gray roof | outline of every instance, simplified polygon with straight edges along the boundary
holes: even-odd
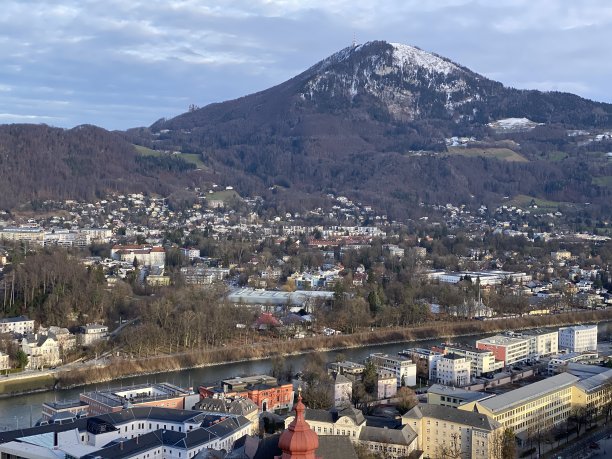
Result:
[[[402,445],[408,446],[416,439],[417,435],[415,431],[409,425],[405,425],[398,429],[393,429],[368,426],[362,427],[359,438],[360,441],[366,441],[391,444]]]
[[[364,423],[365,419],[362,412],[352,407],[347,407],[340,410],[333,409],[329,411],[320,409],[306,409],[304,415],[306,421],[310,420],[312,421],[334,423],[341,417],[349,417],[357,425]]]
[[[608,370],[604,372],[590,377],[580,381],[575,385],[588,393],[590,393],[598,390],[607,384],[612,383],[612,369],[608,369]]]
[[[485,398],[489,398],[494,396],[494,394],[475,391],[471,391],[459,388],[452,387],[439,384],[433,384],[427,391],[429,395],[429,393],[438,395],[451,396],[460,400],[464,402],[480,400]]]
[[[568,373],[562,373],[551,377],[525,386],[482,401],[478,403],[494,413],[504,411],[512,407],[540,397],[546,394],[551,393],[570,386],[579,381],[579,378]]]
[[[496,429],[501,426],[497,421],[485,415],[470,411],[466,411],[444,406],[426,404],[422,404],[416,406],[402,416],[406,419],[420,419],[427,417],[455,423],[467,425],[472,427],[490,431]]]

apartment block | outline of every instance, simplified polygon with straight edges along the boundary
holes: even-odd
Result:
[[[581,352],[597,350],[597,337],[598,329],[597,325],[577,325],[579,326],[563,327],[559,329],[559,347],[568,351],[569,352]]]
[[[475,343],[477,348],[491,351],[497,360],[503,361],[505,366],[509,366],[515,363],[527,360],[530,358],[530,339],[527,338],[513,337],[501,335],[497,335],[492,337],[479,340]]]
[[[384,373],[388,372],[394,374],[397,380],[397,384],[399,387],[402,383],[402,379],[406,386],[416,386],[416,365],[411,360],[401,356],[395,357],[380,353],[375,353],[370,355],[368,359],[372,362],[379,372]]]
[[[456,354],[448,354],[438,360],[436,368],[436,382],[444,385],[461,387],[469,384],[471,380],[471,362],[464,357]]]
[[[491,374],[501,370],[504,366],[504,360],[497,360],[493,351],[485,349],[481,349],[465,345],[457,344],[445,346],[444,350],[446,353],[450,353],[464,357],[470,361],[471,375],[474,377],[480,377],[484,374]]]

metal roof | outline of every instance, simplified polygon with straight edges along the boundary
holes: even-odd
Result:
[[[485,400],[478,402],[480,405],[493,412],[500,412],[536,399],[548,394],[556,392],[567,387],[571,386],[577,382],[580,378],[567,373],[562,373],[551,377],[525,386]]]

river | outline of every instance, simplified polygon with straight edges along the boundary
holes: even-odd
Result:
[[[72,389],[30,394],[0,399],[0,430],[7,430],[30,425],[30,420],[35,423],[41,416],[42,403],[46,401],[77,399],[82,392],[149,382],[169,382],[182,387],[196,387],[202,384],[215,384],[221,380],[229,377],[269,373],[271,368],[271,360],[259,360],[257,361],[239,362],[192,369],[175,371],[153,375],[131,377],[112,382],[87,385]],[[390,354],[395,354],[404,349],[411,347],[430,347],[441,342],[440,338],[424,341],[387,344],[333,351],[322,353],[328,362],[334,361],[337,354],[341,352],[349,361],[362,362],[370,353],[379,352]],[[286,357],[286,366],[290,365],[297,371],[302,368],[309,358],[308,354]],[[453,338],[451,342],[471,344],[482,337],[494,335],[490,333],[477,335]],[[600,337],[612,335],[612,322],[600,324],[599,331]]]

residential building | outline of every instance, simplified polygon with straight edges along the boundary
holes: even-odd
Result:
[[[500,370],[504,367],[504,360],[497,360],[493,351],[485,349],[481,349],[466,345],[458,344],[449,344],[444,347],[444,352],[462,356],[470,361],[470,367],[471,375],[475,377],[480,377],[483,375],[490,375]]]
[[[395,375],[396,379],[396,383],[398,387],[402,385],[409,386],[416,386],[416,365],[410,359],[401,356],[395,357],[380,353],[373,353],[375,354],[370,354],[369,359],[380,372],[389,372]]]
[[[30,319],[26,316],[17,316],[19,317],[4,318],[0,320],[0,334],[10,333],[24,335],[30,333],[34,333],[35,325],[35,321]]]
[[[16,241],[20,241],[42,245],[44,245],[45,234],[43,229],[38,226],[22,226],[20,227],[9,227],[0,229],[0,240]]]
[[[481,339],[476,341],[476,346],[477,348],[491,351],[497,360],[503,361],[505,366],[509,366],[519,362],[525,361],[530,358],[530,340],[526,338],[513,337],[502,335],[497,335],[492,337]]]
[[[560,250],[561,251],[551,252],[551,258],[556,261],[562,261],[569,260],[573,257],[570,251]]]
[[[394,373],[387,372],[379,372],[377,376],[377,396],[379,400],[395,397],[397,393],[397,379]]]
[[[27,334],[22,340],[21,344],[22,350],[28,357],[27,369],[41,369],[45,367],[52,367],[61,364],[59,343],[52,337],[38,334]]]
[[[569,416],[572,406],[572,398],[573,386],[581,379],[568,373],[562,373],[557,375],[484,400],[468,403],[460,406],[458,410],[476,411],[491,417],[500,423],[506,428],[510,428],[521,440],[525,440],[534,429],[545,429],[565,421]]]
[[[91,415],[96,415],[119,412],[128,407],[155,407],[168,408],[180,410],[192,408],[199,399],[199,395],[192,392],[169,383],[157,383],[155,384],[140,384],[127,387],[82,393],[79,400],[88,406],[88,413]]]
[[[116,413],[110,413],[82,418],[68,418],[61,422],[0,433],[0,458],[33,458],[66,457],[87,459],[102,458],[124,459],[133,458],[143,459],[148,457],[160,459],[192,458],[202,451],[215,450],[231,451],[236,441],[249,433],[251,429],[250,422],[245,417],[224,413],[215,413],[185,410],[177,410],[155,407],[135,407]]]
[[[471,362],[463,356],[451,353],[443,356],[437,363],[435,379],[437,383],[445,385],[461,387],[468,385],[471,380]]]
[[[521,336],[530,340],[530,348],[529,352],[531,357],[537,359],[542,356],[552,355],[558,353],[558,342],[559,332],[556,330],[552,331],[538,330],[530,330],[530,331],[522,333]]]
[[[163,247],[147,245],[114,245],[111,250],[111,259],[132,263],[135,261],[142,266],[165,266],[165,250]]]
[[[0,352],[0,371],[7,370],[11,368],[10,365],[10,357],[9,355],[2,352]]]
[[[78,335],[78,341],[81,346],[89,346],[101,340],[106,338],[108,334],[108,327],[104,325],[100,324],[89,324],[80,327],[80,332]]]
[[[334,372],[343,375],[354,382],[355,381],[360,379],[365,369],[365,365],[349,361],[344,361],[340,362],[334,362],[329,364],[329,372]]]
[[[569,352],[581,352],[597,350],[597,337],[598,329],[597,325],[577,325],[579,326],[563,327],[559,329],[559,347],[568,351]]]
[[[200,257],[200,249],[196,248],[182,248],[180,252],[184,255],[183,256],[190,260]]]
[[[230,270],[225,268],[212,268],[204,266],[194,266],[190,267],[185,267],[181,268],[181,273],[186,284],[191,285],[209,285],[215,282],[221,282],[230,275]]]
[[[352,393],[352,388],[353,382],[343,375],[338,373],[333,376],[334,394],[334,407],[339,408],[347,407],[351,405]]]
[[[417,435],[417,449],[423,452],[423,457],[468,457],[472,459],[485,459],[490,458],[495,436],[502,431],[500,423],[483,413],[463,411],[451,407],[425,404],[427,405],[418,405],[402,416],[402,423],[411,427]]]
[[[53,337],[58,343],[60,350],[60,354],[70,351],[76,348],[77,340],[76,336],[70,333],[68,329],[60,327],[54,326],[50,326],[49,328],[45,329],[41,327],[39,329],[39,334]]]
[[[437,350],[420,348],[410,348],[399,352],[399,355],[405,356],[410,358],[414,361],[421,362],[426,365],[429,380],[435,380],[436,376],[436,372],[437,362],[443,357],[443,353]]]

